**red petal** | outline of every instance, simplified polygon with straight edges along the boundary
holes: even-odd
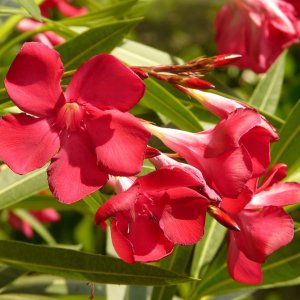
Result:
[[[280,248],[288,244],[293,239],[294,229],[293,219],[281,208],[272,206],[269,206],[264,208],[260,211],[248,211],[246,210],[239,214],[239,224],[241,231],[233,233],[235,237],[238,247],[248,258],[259,263],[263,263],[267,257]]]
[[[258,190],[260,191],[265,189],[268,187],[273,185],[273,184],[278,182],[285,178],[287,174],[287,165],[283,163],[278,163],[271,168],[263,178],[263,181],[261,186]]]
[[[71,80],[66,92],[66,96],[69,101],[80,99],[85,102],[87,102],[103,110],[112,109],[117,109],[121,111],[127,111],[131,108],[143,97],[145,90],[145,86],[142,80],[131,70],[113,56],[108,54],[104,54],[100,55],[97,55],[81,65]]]
[[[20,174],[24,174],[41,167],[48,162],[57,150],[59,146],[59,141],[58,134],[53,131],[46,119],[34,118],[25,114],[18,114],[14,115],[4,115],[0,121],[0,157],[13,171]]]
[[[255,208],[260,208],[264,206],[284,206],[292,204],[299,203],[300,201],[300,184],[296,183],[282,183],[278,182],[278,183],[272,185],[269,189],[263,190],[259,193],[255,194],[253,198],[246,208],[257,209]]]
[[[60,82],[63,72],[63,66],[58,53],[54,50],[40,43],[30,42],[24,44],[11,66],[8,72],[4,83],[9,95],[16,105],[26,112],[33,115],[40,116],[46,116],[50,114],[62,97],[62,91],[60,86]]]
[[[128,222],[125,218],[120,215],[120,216],[115,219],[113,219],[111,226],[111,232],[112,242],[115,250],[119,256],[122,260],[129,264],[134,263],[133,249],[131,244],[129,240],[128,240],[123,232],[126,232],[128,227]]]
[[[259,176],[263,174],[268,166],[270,162],[270,148],[271,136],[269,132],[265,129],[261,127],[254,128],[242,137],[241,142],[245,147],[249,153],[252,163],[253,172],[253,176]]]
[[[209,141],[206,148],[205,153],[205,157],[214,157],[224,153],[225,152],[233,149],[239,147],[242,137],[246,134],[252,129],[260,123],[260,115],[255,111],[251,109],[237,109],[229,115],[228,118],[222,121],[216,125],[214,129],[210,132]]]
[[[52,162],[48,169],[48,174],[49,186],[55,197],[57,197],[61,202],[68,203],[72,203],[77,201],[95,191],[105,184],[107,180],[107,174],[102,172],[97,168],[96,157],[90,150],[87,142],[82,133],[78,132],[67,134],[63,137],[60,151],[53,157]]]
[[[133,248],[135,261],[147,262],[156,261],[161,259],[170,254],[173,250],[174,244],[167,239],[160,228],[157,223],[147,217],[136,216],[136,219],[129,224],[129,231],[128,238],[131,243]]]
[[[115,110],[104,113],[104,115],[97,119],[89,122],[87,126],[87,130],[90,136],[96,151],[98,163],[106,172],[113,175],[126,176],[134,175],[140,172],[144,160],[147,143],[150,137],[150,133],[146,130],[136,118],[127,113],[122,113]]]
[[[37,211],[32,211],[31,209],[30,214],[32,215],[38,220],[43,223],[57,222],[58,221],[61,219],[59,214],[56,210],[51,208],[46,208],[48,209],[44,209]]]
[[[199,241],[203,237],[207,205],[209,202],[196,192],[187,188],[177,188],[175,189],[171,189],[166,192],[166,202],[159,223],[162,230],[169,240],[176,244],[182,244],[184,245],[193,244]]]
[[[141,186],[144,192],[153,192],[164,191],[172,188],[185,187],[198,186],[202,186],[202,184],[197,177],[193,176],[189,173],[184,171],[182,168],[175,166],[168,166],[160,168],[159,170],[150,173],[137,179],[137,181]]]
[[[239,250],[236,244],[233,233],[230,231],[228,241],[228,249],[227,260],[228,270],[232,278],[236,281],[247,284],[258,284],[262,282],[262,273],[260,264],[249,259],[244,255],[242,251]]]
[[[95,217],[95,224],[99,224],[115,214],[122,211],[129,210],[132,208],[137,200],[138,195],[139,191],[139,186],[134,184],[131,188],[112,197],[101,206],[98,210]]]

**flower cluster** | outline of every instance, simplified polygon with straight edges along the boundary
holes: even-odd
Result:
[[[63,65],[58,52],[41,43],[29,42],[24,44],[8,71],[4,84],[10,98],[24,113],[4,115],[0,120],[0,157],[15,173],[24,174],[50,163],[47,169],[49,186],[53,194],[59,201],[69,204],[76,202],[109,183],[117,194],[104,203],[96,213],[95,223],[104,228],[109,218],[112,241],[118,255],[127,263],[157,261],[170,254],[176,244],[189,245],[197,243],[203,237],[206,213],[211,214],[215,219],[228,228],[228,270],[233,279],[243,283],[256,284],[262,281],[261,265],[270,254],[289,243],[293,237],[293,220],[281,207],[300,202],[300,184],[279,182],[286,176],[286,165],[278,164],[270,168],[270,144],[278,140],[278,134],[268,121],[255,110],[242,103],[196,89],[212,87],[201,76],[215,68],[237,59],[237,55],[223,55],[211,58],[198,58],[180,66],[128,67],[110,54],[99,54],[84,62],[75,72],[67,86],[61,84],[64,74]],[[201,103],[203,107],[221,119],[212,129],[195,133],[157,126],[133,116],[128,111],[141,100],[145,92],[143,80],[150,76],[170,83]],[[168,155],[148,146],[150,135],[155,136],[174,152]],[[146,157],[157,170],[143,176],[138,176]],[[17,221],[12,214],[9,219],[16,225]]]
[[[218,13],[215,24],[216,30],[216,41],[220,53],[236,53],[240,54],[244,57],[234,63],[241,68],[249,68],[258,73],[265,72],[282,52],[282,51],[300,40],[300,10],[299,1],[291,0],[271,0],[267,1],[261,0],[229,0]]]

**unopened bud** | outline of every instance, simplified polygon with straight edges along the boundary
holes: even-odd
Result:
[[[233,218],[224,211],[221,209],[213,205],[209,205],[207,209],[208,213],[216,220],[223,225],[229,229],[236,231],[240,231],[240,229],[238,225],[233,219]]]
[[[161,153],[160,151],[155,148],[151,147],[152,146],[147,146],[145,154],[145,156],[146,160],[148,158],[153,158],[160,155]]]
[[[224,65],[230,64],[239,59],[243,56],[239,54],[222,54],[224,55],[220,55],[216,56],[212,64],[213,67],[220,67]]]
[[[143,80],[148,78],[149,77],[148,73],[139,68],[135,67],[130,67],[131,70]]]
[[[185,78],[178,84],[181,84],[185,86],[186,87],[194,89],[199,89],[203,90],[216,88],[215,87],[215,86],[209,82],[198,78]]]

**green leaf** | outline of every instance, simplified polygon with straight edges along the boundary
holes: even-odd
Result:
[[[5,295],[0,295],[0,300],[57,300],[57,298],[45,296],[30,294],[3,294]]]
[[[48,187],[46,171],[46,168],[42,168],[22,176],[14,173],[6,166],[0,173],[0,209],[6,208],[23,200],[31,196]]]
[[[284,125],[279,132],[280,140],[274,144],[272,146],[271,150],[272,164],[283,162],[288,165],[288,175],[287,180],[297,179],[300,175],[300,160],[299,153],[296,149],[300,150],[300,127],[299,123],[300,109],[300,100],[299,100],[289,115]]]
[[[252,105],[259,109],[272,114],[276,111],[280,97],[284,78],[285,66],[285,62],[287,51],[285,51],[276,61],[268,71],[266,74],[262,75],[261,79],[248,102],[249,105]]]
[[[150,265],[140,264],[129,265],[118,259],[111,257],[86,253],[72,250],[42,246],[13,241],[0,241],[0,261],[13,266],[36,272],[47,273],[53,275],[57,275],[72,279],[76,279],[91,282],[109,283],[118,284],[149,285],[168,285],[191,281],[192,279],[186,276],[182,275],[156,267]]]
[[[189,298],[191,300],[195,300],[200,298],[200,296],[221,294],[231,292],[242,290],[259,289],[263,289],[289,285],[296,285],[300,284],[300,255],[299,250],[300,228],[295,231],[295,236],[293,242],[277,251],[268,258],[266,263],[262,264],[263,280],[263,284],[253,285],[249,286],[249,285],[238,283],[231,279],[227,271],[226,258],[226,248],[225,244],[213,261],[208,272]]]
[[[96,27],[84,32],[76,37],[71,39],[65,43],[57,47],[56,50],[60,53],[62,61],[64,62],[65,70],[71,70],[76,68],[82,63],[94,55],[101,53],[107,53],[113,50],[123,39],[129,32],[141,19],[130,19],[132,20],[119,21],[112,23],[103,25]]]
[[[163,260],[159,263],[159,266],[164,269],[171,270],[178,273],[183,273],[185,270],[188,264],[193,248],[192,246],[188,247],[189,246],[176,246],[175,250],[173,251],[172,255]],[[175,286],[167,287],[169,286],[166,286],[162,287],[156,287],[154,288],[152,293],[151,300],[171,300],[173,296],[176,292],[177,287]]]
[[[40,21],[41,21],[41,13],[39,7],[35,2],[34,0],[17,0],[22,7],[34,18]]]
[[[23,270],[22,270],[7,266],[0,266],[0,288],[2,288],[9,284],[27,272]]]
[[[13,7],[6,6],[0,5],[0,16],[13,15],[22,15],[27,17],[31,16],[29,14],[25,12],[21,9]]]
[[[153,109],[156,113],[160,113],[163,115],[169,120],[181,129],[196,132],[200,131],[203,129],[200,123],[195,115],[186,107],[178,99],[159,83],[153,79],[148,78],[146,81],[147,89],[145,95],[141,101],[140,104],[144,105],[149,108]]]
[[[224,243],[224,239],[227,229],[211,217],[207,216],[206,220],[205,229],[205,234],[202,240],[197,243],[193,257],[192,265],[190,274],[194,277],[202,277],[206,270],[207,266],[213,259],[222,243]]]
[[[70,18],[66,18],[59,21],[61,23],[65,25],[77,25],[82,26],[83,23],[86,27],[87,24],[93,24],[95,25],[100,22],[104,20],[111,19],[114,17],[121,17],[125,15],[127,11],[131,9],[137,2],[137,0],[126,0],[128,1],[117,2],[119,3],[114,3],[106,5],[104,4],[98,9],[85,15]]]

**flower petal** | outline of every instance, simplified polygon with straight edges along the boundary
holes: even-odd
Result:
[[[128,222],[125,218],[120,215],[116,218],[114,218],[111,224],[111,232],[112,242],[115,250],[121,259],[127,263],[131,264],[135,262],[133,254],[133,250],[132,246],[130,242],[126,237],[123,232],[126,232],[128,227]]]
[[[260,124],[260,117],[259,113],[254,110],[250,109],[243,109],[239,108],[229,114],[228,118],[223,120],[215,126],[213,130],[210,132],[209,141],[207,144],[204,155],[209,158],[210,157],[214,157],[222,154],[235,148],[239,147],[242,137],[246,134],[256,126]]]
[[[115,213],[127,210],[130,210],[134,205],[137,200],[138,195],[139,191],[139,186],[134,184],[131,188],[112,197],[101,206],[98,210],[95,217],[95,224],[99,224],[115,214]]]
[[[208,201],[195,191],[188,188],[177,188],[175,189],[169,189],[165,194],[166,198],[166,202],[160,219],[159,224],[164,233],[169,240],[176,244],[181,244],[186,245],[193,244],[199,241],[203,237],[206,213]]]
[[[150,137],[150,133],[146,130],[136,118],[127,113],[122,113],[113,109],[112,111],[106,112],[98,119],[88,122],[87,126],[87,130],[90,136],[95,149],[99,165],[108,173],[113,175],[126,176],[135,175],[140,172],[144,160],[147,143]]]
[[[142,80],[132,71],[113,56],[108,54],[100,54],[102,55],[97,55],[90,59],[82,65],[80,67],[72,78],[70,83],[66,91],[66,98],[69,100],[75,100],[79,99],[103,110],[112,109],[116,109],[122,111],[127,111],[131,108],[143,97],[145,90],[145,86]]]
[[[241,142],[245,147],[249,153],[252,162],[253,176],[259,176],[263,174],[268,166],[270,162],[270,144],[272,137],[269,132],[265,129],[261,127],[256,127],[251,130],[246,134],[242,137]]]
[[[300,184],[291,182],[292,183],[283,183],[279,182],[274,184],[269,188],[262,191],[254,195],[252,200],[245,208],[253,209],[260,208],[264,206],[284,206],[292,204],[299,203],[300,201]]]
[[[279,163],[275,165],[264,175],[262,184],[258,190],[259,191],[261,191],[269,187],[285,178],[287,174],[287,165],[283,163]]]
[[[146,262],[150,262],[159,260],[170,254],[173,250],[174,244],[167,239],[160,228],[157,223],[147,217],[136,216],[135,220],[130,223],[128,238],[132,245],[134,253],[134,257],[135,261]]]
[[[29,42],[24,44],[11,66],[4,81],[8,94],[17,106],[27,113],[38,116],[48,116],[63,97],[60,82],[63,72],[63,66],[58,53],[54,50],[40,43],[33,42]]]
[[[66,133],[62,139],[60,151],[53,157],[52,162],[48,169],[48,179],[50,188],[55,197],[56,197],[62,202],[70,204],[77,201],[95,191],[105,184],[107,180],[107,174],[100,171],[97,167],[96,158],[89,148],[86,140],[82,133],[78,132],[74,133]]]
[[[232,278],[236,281],[247,284],[258,284],[262,282],[262,273],[260,264],[249,259],[244,255],[242,251],[239,250],[236,244],[233,233],[229,232],[228,244],[228,248],[227,261],[228,271]]]
[[[47,209],[38,210],[34,210],[36,211],[31,210],[30,213],[32,215],[38,220],[43,223],[58,222],[61,218],[58,212],[54,209],[50,208],[45,208]]]
[[[259,263],[263,263],[267,257],[280,248],[288,244],[293,239],[294,229],[293,219],[281,208],[273,206],[263,207],[262,211],[255,211],[245,210],[239,214],[238,221],[241,231],[233,233],[239,249],[250,259]]]
[[[41,167],[48,162],[57,150],[59,146],[59,138],[57,132],[53,131],[46,119],[35,118],[22,113],[23,114],[9,115],[3,116],[0,122],[0,157],[13,171],[19,174],[24,174]]]
[[[160,169],[150,173],[137,179],[137,181],[141,186],[144,192],[153,192],[164,191],[172,188],[197,186],[202,187],[202,182],[199,181],[198,178],[190,174],[180,167],[176,166],[168,166],[160,168]]]

